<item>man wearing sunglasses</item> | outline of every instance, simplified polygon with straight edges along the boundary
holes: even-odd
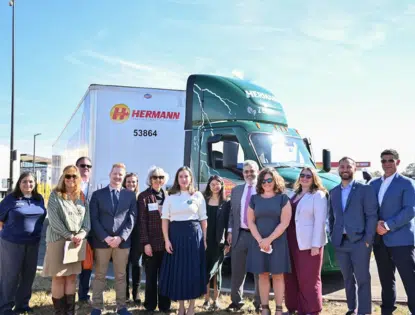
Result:
[[[398,151],[391,149],[381,152],[381,161],[384,172],[383,176],[371,182],[377,194],[380,208],[379,213],[379,220],[377,226],[377,234],[374,246],[374,252],[382,289],[382,306],[381,304],[382,315],[391,315],[396,308],[395,305],[396,300],[395,269],[397,269],[403,282],[406,291],[408,303],[408,307],[411,313],[415,315],[415,223],[414,219],[415,215],[415,189],[414,182],[410,179],[397,173],[397,168],[400,163]]]
[[[330,199],[329,222],[331,241],[335,250],[335,255],[343,276],[348,307],[349,311],[345,315],[361,314],[372,314],[370,262],[372,247],[376,232],[376,226],[378,219],[378,208],[376,196],[373,187],[358,182],[353,178],[356,171],[356,162],[349,157],[344,157],[339,162],[339,174],[341,178],[341,183],[330,191]],[[357,297],[356,294],[356,284],[357,286]]]
[[[259,165],[254,161],[248,160],[244,162],[243,173],[245,184],[239,185],[233,188],[231,194],[231,209],[229,219],[228,237],[227,241],[231,247],[231,266],[232,270],[231,277],[231,298],[232,302],[228,307],[228,311],[233,311],[240,310],[244,305],[242,298],[242,292],[246,274],[246,262],[248,249],[253,238],[248,228],[247,215],[248,206],[252,195],[256,195],[256,188]],[[255,285],[255,298],[254,303],[256,312],[260,312],[260,303],[258,285],[258,275],[254,275]]]
[[[76,162],[76,166],[78,167],[81,177],[81,189],[85,197],[86,202],[89,202],[92,194],[92,188],[90,182],[90,178],[92,167],[92,163],[90,158],[84,156],[79,158]],[[82,271],[79,275],[78,299],[80,305],[87,304],[91,304],[89,292],[92,270],[82,269]],[[87,238],[90,245],[91,243],[91,234],[89,234]]]

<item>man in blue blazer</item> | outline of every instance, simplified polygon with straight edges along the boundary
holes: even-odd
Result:
[[[100,315],[104,307],[103,295],[106,285],[106,275],[110,259],[112,258],[114,270],[116,295],[117,313],[121,315],[130,315],[126,307],[126,268],[131,244],[130,235],[136,222],[137,212],[136,196],[134,192],[122,188],[122,182],[126,173],[126,169],[124,164],[119,163],[113,165],[110,175],[110,184],[106,187],[94,192],[91,198],[90,205],[90,211],[92,230],[92,244],[95,254],[95,276],[93,284],[93,308],[91,315]]]
[[[377,234],[374,246],[374,253],[377,264],[379,276],[382,288],[382,315],[390,315],[396,309],[395,304],[396,300],[395,269],[397,268],[403,282],[407,296],[408,302],[408,307],[411,313],[415,315],[415,219],[415,189],[414,182],[410,179],[397,173],[397,168],[400,163],[398,151],[391,149],[381,152],[381,161],[384,174],[382,177],[374,180],[369,184],[374,188],[377,195],[380,208],[379,213],[379,220],[377,226]]]
[[[371,289],[370,258],[372,249],[372,245],[375,237],[378,218],[378,208],[376,196],[374,190],[371,186],[359,183],[353,179],[356,171],[356,164],[354,160],[348,157],[344,157],[339,162],[339,174],[342,180],[341,184],[332,189],[330,193],[329,227],[330,229],[331,241],[334,247],[336,258],[340,267],[344,280],[347,302],[349,311],[345,315],[356,314],[357,307],[357,314],[371,314]],[[357,302],[356,299],[356,281],[357,283]]]

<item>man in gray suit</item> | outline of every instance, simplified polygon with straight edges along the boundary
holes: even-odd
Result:
[[[136,196],[134,192],[122,188],[122,182],[126,173],[126,169],[124,164],[119,163],[113,165],[110,175],[110,184],[106,187],[94,192],[91,198],[90,205],[91,224],[92,226],[92,246],[95,252],[95,278],[93,284],[93,308],[91,315],[100,315],[104,307],[103,298],[103,294],[106,284],[106,275],[111,257],[112,258],[114,270],[116,295],[117,313],[121,315],[132,315],[127,311],[126,304],[126,268],[131,244],[130,235],[136,222],[137,212]]]
[[[232,303],[228,306],[228,310],[232,311],[241,309],[244,305],[242,298],[243,287],[246,275],[246,260],[249,247],[252,241],[252,236],[248,228],[247,221],[247,211],[251,196],[256,194],[256,185],[259,168],[257,162],[250,160],[245,160],[243,167],[243,175],[245,180],[245,184],[239,185],[233,188],[231,194],[231,209],[229,218],[228,233],[228,242],[231,246],[231,266],[232,270],[231,277],[231,297]],[[254,304],[257,312],[260,312],[260,302],[258,286],[258,275],[254,275],[255,285],[255,299]]]
[[[337,186],[330,191],[330,201],[329,222],[331,241],[334,247],[337,261],[343,275],[346,293],[347,302],[349,311],[345,315],[356,314],[357,307],[357,314],[371,314],[371,287],[370,260],[373,242],[376,232],[378,205],[374,189],[369,185],[363,184],[353,180],[354,175],[356,171],[356,164],[354,160],[348,157],[344,157],[339,162],[339,174],[342,180],[341,184]],[[357,304],[356,301],[356,281],[357,283]]]

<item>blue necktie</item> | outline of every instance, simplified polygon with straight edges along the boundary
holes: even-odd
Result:
[[[114,190],[112,190],[112,194],[113,204],[114,210],[113,208],[114,213],[115,213],[118,207],[119,200],[118,199],[117,192],[114,188]]]

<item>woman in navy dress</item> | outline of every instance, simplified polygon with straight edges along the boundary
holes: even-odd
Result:
[[[0,314],[14,314],[31,312],[29,305],[32,292],[32,285],[36,274],[39,246],[41,237],[41,233],[46,214],[43,197],[38,193],[35,178],[31,172],[24,172],[20,176],[13,192],[0,202],[0,220],[3,224],[3,229],[0,235]],[[11,310],[15,307],[14,311]]]
[[[195,314],[195,299],[206,293],[207,278],[206,273],[206,263],[205,258],[207,223],[206,206],[204,197],[201,192],[196,192],[194,186],[193,174],[190,168],[183,166],[176,173],[174,183],[163,205],[162,212],[162,227],[165,246],[167,252],[164,256],[161,269],[160,290],[161,295],[166,296],[175,301],[179,301],[179,315],[191,315]],[[186,313],[184,304],[185,300],[189,300],[189,306]]]
[[[270,287],[269,275],[272,274],[273,287],[275,296],[276,310],[275,315],[282,315],[282,305],[284,294],[284,273],[291,272],[290,259],[286,231],[291,219],[291,207],[288,196],[284,193],[285,189],[285,184],[283,178],[272,168],[264,168],[259,175],[256,189],[258,194],[252,196],[250,202],[248,209],[248,226],[254,239],[251,246],[248,251],[247,264],[247,271],[259,275],[259,290],[262,307],[262,314],[266,315],[270,315],[270,309],[268,304]]]

